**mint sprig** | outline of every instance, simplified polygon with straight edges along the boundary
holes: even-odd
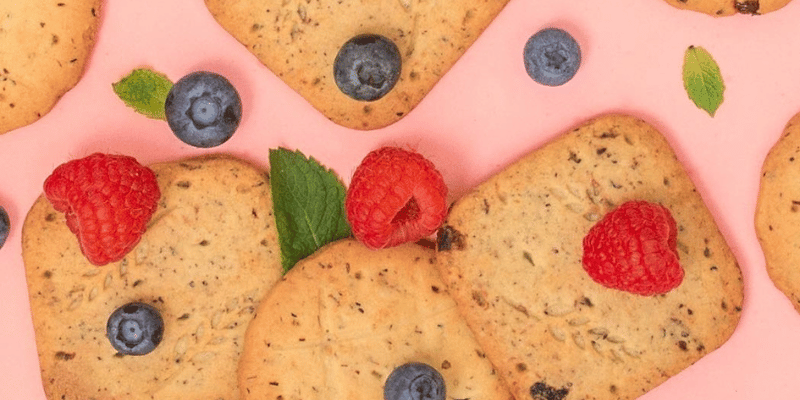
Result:
[[[691,100],[700,108],[706,111],[712,118],[723,101],[723,96],[725,87],[720,70],[718,65],[709,52],[701,47],[693,46],[689,46],[685,53],[683,68],[683,78],[684,86]]]
[[[299,151],[292,151],[282,148],[269,150],[270,181],[284,273],[288,272],[298,261],[310,255],[321,247],[333,241],[351,236],[351,230],[346,218],[344,204],[346,189],[334,172],[322,166],[314,158],[308,158]]]
[[[129,74],[117,82],[112,84],[112,88],[119,98],[127,105],[132,108],[137,112],[150,118],[163,120],[166,118],[164,108],[167,95],[174,84],[165,75],[147,68],[140,68],[134,70]]]

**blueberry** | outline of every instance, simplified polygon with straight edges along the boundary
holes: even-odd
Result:
[[[182,141],[192,146],[204,148],[215,147],[225,142],[231,137],[241,121],[242,111],[241,99],[235,87],[224,77],[216,73],[204,71],[198,71],[186,75],[173,85],[167,96],[165,104],[166,119],[174,134]]]
[[[342,46],[334,61],[334,80],[341,91],[354,99],[361,101],[374,101],[386,95],[394,86],[399,79],[401,68],[401,57],[397,46],[390,40],[380,35],[364,34],[353,37]]]
[[[164,328],[163,320],[158,310],[148,304],[133,302],[125,305],[115,310],[108,319],[106,334],[112,345],[119,353],[127,355],[144,355],[155,349],[162,340]]]
[[[548,28],[538,32],[529,38],[525,45],[523,55],[525,68],[530,77],[541,84],[549,86],[559,86],[567,82],[576,74],[581,62],[581,53],[579,45],[573,37],[565,31],[557,28]]]
[[[10,220],[8,215],[6,211],[3,207],[0,207],[0,248],[2,248],[10,232]]]
[[[384,390],[384,400],[444,400],[446,393],[444,380],[441,374],[437,370],[426,364],[416,362],[412,362],[397,367],[388,377],[385,383]]]

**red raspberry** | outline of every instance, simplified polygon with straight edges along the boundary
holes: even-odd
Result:
[[[139,241],[149,220],[155,211],[160,197],[160,191],[153,171],[141,165],[133,157],[95,153],[85,158],[71,161],[57,167],[44,183],[44,194],[56,210],[65,213],[67,227],[78,237],[81,250],[91,263],[99,266],[122,259]]]
[[[661,205],[644,201],[628,201],[609,213],[590,229],[583,242],[583,266],[592,279],[605,286],[646,296],[666,293],[680,284],[685,273],[680,265],[677,250],[677,225],[669,210]]]
[[[431,162],[418,153],[394,147],[383,147],[368,154],[355,171],[346,196],[345,205],[348,219],[355,237],[368,247],[374,249],[396,246],[403,243],[417,241],[435,232],[441,224],[447,213],[447,188],[441,175]]]

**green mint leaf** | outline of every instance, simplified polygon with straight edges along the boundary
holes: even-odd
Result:
[[[284,273],[288,272],[298,261],[310,255],[321,247],[333,241],[351,236],[351,230],[346,218],[344,204],[346,189],[334,172],[322,166],[312,158],[307,158],[300,152],[281,148],[269,150],[270,181]]]
[[[137,112],[142,114],[150,118],[165,120],[165,114],[164,107],[166,98],[173,84],[165,75],[146,68],[140,68],[132,71],[131,73],[112,85],[114,91],[122,101]]]
[[[689,46],[685,53],[683,68],[683,78],[684,86],[691,100],[700,108],[706,111],[712,118],[723,100],[723,95],[725,88],[721,73],[719,67],[709,52],[701,47],[693,46]]]

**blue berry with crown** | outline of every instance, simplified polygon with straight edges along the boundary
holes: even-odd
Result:
[[[557,28],[548,28],[540,31],[529,38],[525,45],[523,55],[525,68],[529,76],[537,82],[547,86],[559,86],[565,84],[573,78],[581,63],[581,52],[579,44],[568,32]]]
[[[0,206],[0,248],[2,248],[10,232],[10,220],[8,214],[4,208]]]
[[[163,339],[164,323],[159,311],[146,303],[132,302],[124,305],[113,312],[107,321],[106,333],[111,345],[122,355],[144,355],[154,350]]]
[[[434,368],[425,363],[415,362],[411,362],[402,365],[394,369],[387,378],[384,388],[384,400],[446,400],[446,389],[444,380],[441,374]]]
[[[334,80],[341,91],[355,100],[364,101],[374,101],[386,95],[395,85],[399,79],[401,68],[401,56],[396,44],[384,36],[372,34],[363,34],[354,37],[345,43],[341,48],[334,61]]]
[[[195,147],[205,148],[216,147],[230,139],[239,125],[242,115],[242,104],[237,89],[224,77],[216,73],[205,71],[198,71],[186,75],[173,85],[167,96],[165,103],[165,112],[167,121],[174,134],[182,141]]]

